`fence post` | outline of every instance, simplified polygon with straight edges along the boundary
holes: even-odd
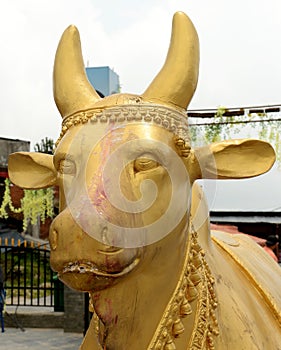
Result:
[[[64,332],[72,332],[83,333],[84,329],[84,307],[85,300],[84,293],[78,292],[71,289],[64,285]]]
[[[57,275],[56,274],[53,276],[54,290],[54,310],[55,312],[59,312],[64,311],[64,284],[59,280]]]

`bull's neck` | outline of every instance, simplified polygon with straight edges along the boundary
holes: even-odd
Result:
[[[196,345],[198,349],[205,349],[212,348],[212,335],[217,333],[214,309],[216,305],[215,294],[212,286],[214,282],[212,278],[200,246],[197,240],[197,234],[191,229],[187,235],[187,225],[185,228],[181,227],[181,232],[174,232],[175,237],[167,237],[166,242],[159,247],[160,251],[154,250],[154,256],[149,258],[149,266],[143,266],[138,275],[127,276],[126,280],[111,288],[91,295],[96,312],[90,326],[89,337],[95,333],[99,340],[99,345],[91,343],[91,347],[81,347],[85,350],[106,349],[110,350],[125,349],[137,350],[172,349],[193,349]]]

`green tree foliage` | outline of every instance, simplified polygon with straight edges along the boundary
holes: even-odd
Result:
[[[48,138],[48,137],[43,138],[45,139],[41,139],[40,143],[36,143],[34,147],[34,151],[48,154],[53,154],[54,150],[54,142],[53,140]]]

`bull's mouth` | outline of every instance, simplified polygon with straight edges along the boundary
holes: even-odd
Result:
[[[88,274],[92,274],[97,276],[106,277],[116,278],[121,277],[127,274],[135,268],[138,264],[140,260],[139,258],[135,258],[130,264],[126,266],[121,269],[115,271],[111,271],[103,270],[102,269],[97,267],[94,263],[87,261],[89,262],[70,262],[66,264],[60,272],[58,272],[59,277],[61,277],[65,274],[69,273]]]

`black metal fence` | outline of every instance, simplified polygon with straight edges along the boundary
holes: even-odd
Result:
[[[13,239],[10,243],[0,241],[0,246],[1,250],[0,259],[0,264],[4,277],[4,285],[6,292],[6,305],[27,306],[37,306],[54,307],[54,311],[63,311],[64,307],[63,290],[63,285],[51,269],[49,261],[50,257],[50,252],[46,245],[43,246],[39,244],[37,246],[32,242],[22,241],[14,242]]]

